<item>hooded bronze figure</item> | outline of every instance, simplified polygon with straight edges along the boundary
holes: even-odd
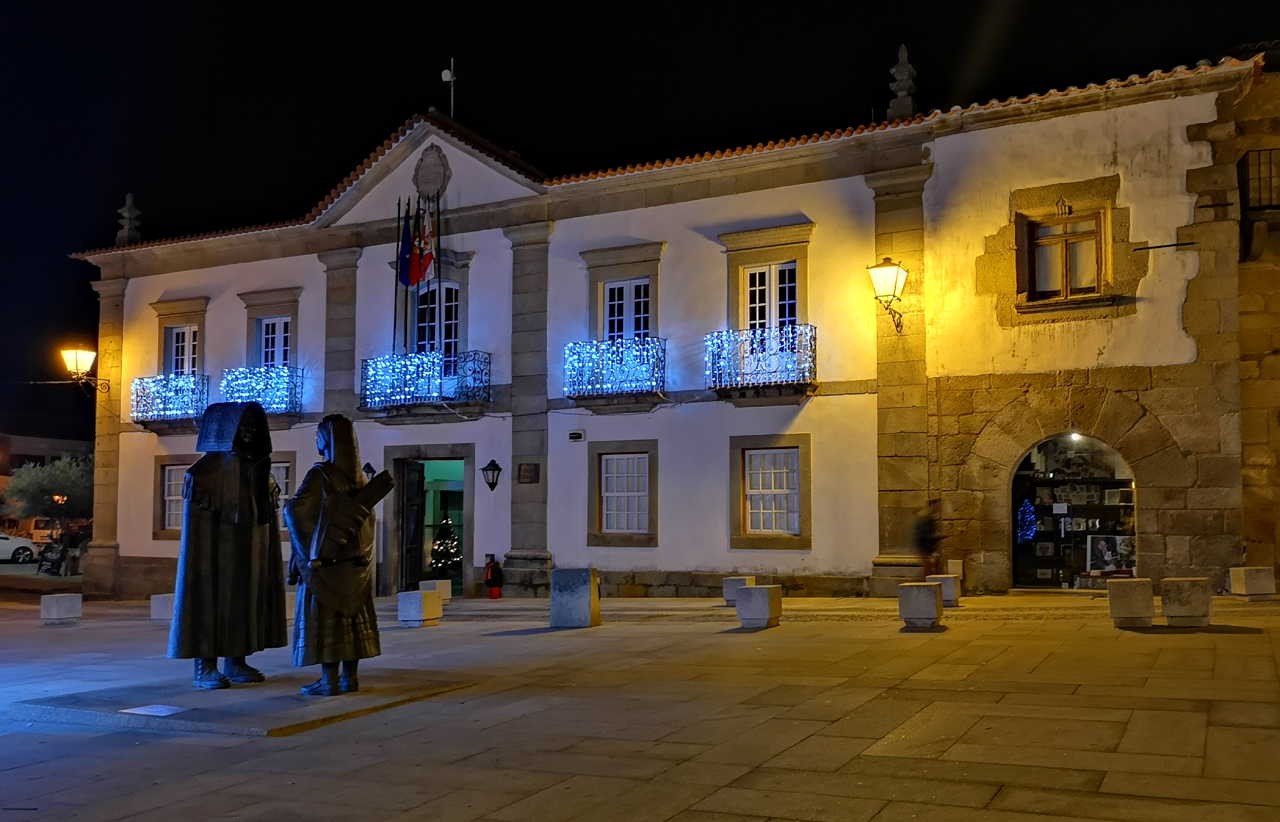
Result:
[[[184,508],[168,657],[195,659],[194,686],[203,689],[227,688],[230,683],[262,682],[264,676],[245,662],[245,657],[264,648],[284,646],[287,642],[282,553],[276,514],[279,490],[271,475],[271,441],[265,412],[258,403],[221,403],[210,406],[202,416],[197,448],[205,454],[187,470],[183,490]],[[216,657],[225,659],[222,673],[216,668]]]
[[[292,543],[289,580],[298,583],[292,660],[296,666],[322,665],[322,678],[301,689],[304,695],[330,695],[358,690],[358,660],[380,655],[380,643],[373,599],[374,521],[371,508],[391,490],[391,478],[385,471],[366,483],[359,467],[358,448],[351,420],[338,414],[325,417],[317,428],[316,446],[323,459],[309,470],[292,499],[285,504],[284,515]],[[341,679],[338,675],[338,662],[342,663]]]

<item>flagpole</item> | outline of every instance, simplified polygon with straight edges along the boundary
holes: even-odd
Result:
[[[441,353],[443,364],[444,350],[444,307],[442,285],[440,274],[441,270],[442,260],[440,253],[440,202],[441,192],[438,191],[431,195],[431,203],[434,207],[431,217],[434,228],[432,237],[433,253],[433,278],[436,291],[437,319],[437,348]]]
[[[395,310],[398,302],[399,290],[399,272],[401,225],[401,199],[397,196],[396,233],[396,248],[393,267],[393,310],[392,343],[391,354],[395,353],[397,334],[396,322],[398,312]]]

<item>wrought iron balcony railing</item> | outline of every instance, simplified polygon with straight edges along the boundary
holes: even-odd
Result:
[[[168,374],[155,376],[135,378],[131,385],[130,418],[136,422],[195,419],[200,416],[208,404],[208,376],[203,374]]]
[[[713,389],[730,389],[784,385],[806,385],[816,382],[816,328],[811,324],[777,326],[750,330],[723,330],[707,334],[704,339],[704,368],[707,387]]]
[[[273,366],[235,368],[225,370],[220,384],[221,395],[228,402],[258,402],[268,414],[301,414],[301,400],[303,373],[301,368]]]
[[[440,352],[423,352],[408,354],[391,354],[364,360],[362,364],[361,407],[372,409],[439,403],[449,401],[477,403],[490,401],[491,357],[489,353],[480,351],[461,352],[449,369],[452,373],[446,375],[446,364]]]
[[[570,398],[659,392],[665,389],[666,339],[653,337],[634,337],[609,341],[576,341],[568,343],[564,350],[564,394]]]

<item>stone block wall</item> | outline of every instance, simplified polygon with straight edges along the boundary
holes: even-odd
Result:
[[[709,572],[628,571],[600,571],[601,595],[607,597],[699,597],[718,598],[723,595],[723,578],[732,574]],[[782,575],[756,575],[757,584],[782,585],[784,596],[807,597],[865,596],[868,592],[868,577]],[[545,597],[549,595],[550,574],[546,571],[518,570],[504,570],[503,595],[510,597]]]

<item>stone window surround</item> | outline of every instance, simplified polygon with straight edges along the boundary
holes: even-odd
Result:
[[[165,529],[164,524],[164,467],[178,465],[191,466],[204,454],[159,454],[154,457],[153,486],[153,519],[152,540],[180,540],[181,533],[179,529]],[[300,480],[297,474],[296,451],[273,451],[271,455],[271,463],[289,463],[295,492]],[[289,538],[287,530],[281,528],[281,542],[287,542]]]
[[[198,355],[200,367],[198,373],[207,373],[205,369],[207,348],[207,340],[205,334],[205,322],[209,297],[197,297],[181,299],[163,300],[151,303],[151,307],[156,313],[158,320],[157,341],[157,363],[155,373],[164,374],[166,361],[165,332],[167,328],[186,325],[196,325],[198,333]]]
[[[658,500],[659,471],[658,466],[658,439],[643,439],[639,440],[589,441],[587,450],[588,506],[586,530],[588,547],[651,548],[657,547],[659,515]],[[601,524],[601,504],[600,467],[602,454],[645,453],[648,457],[648,529],[646,533],[623,534],[617,533],[604,533]]]
[[[579,253],[588,270],[589,338],[601,341],[604,337],[604,286],[607,282],[649,278],[649,335],[659,337],[659,279],[660,259],[667,243],[660,241],[586,250]]]
[[[720,234],[718,238],[725,249],[727,269],[727,297],[726,312],[727,328],[736,329],[742,328],[743,296],[743,272],[745,268],[785,262],[794,259],[796,263],[797,297],[797,324],[808,323],[808,268],[807,261],[808,247],[815,224],[810,221],[779,226]]]
[[[297,365],[299,345],[298,307],[302,287],[286,287],[241,293],[237,295],[245,306],[246,312],[246,338],[245,361],[246,366],[253,367],[260,365],[260,332],[258,320],[271,317],[284,316],[290,318],[290,365]]]
[[[441,259],[439,265],[433,265],[432,274],[439,272],[443,281],[456,284],[459,288],[459,333],[459,353],[472,350],[468,343],[469,271],[476,251],[456,251],[441,247],[440,251]],[[409,291],[397,283],[397,309],[403,317],[405,307],[404,302],[408,296]],[[411,306],[411,327],[414,331],[416,342],[416,326],[417,320],[415,299]],[[413,293],[416,294],[435,278],[431,277],[423,281]],[[394,258],[387,263],[392,270],[396,271],[396,261]]]
[[[729,548],[734,549],[763,549],[810,550],[812,546],[812,502],[811,435],[807,433],[747,436],[734,436],[729,438]],[[799,470],[800,533],[796,535],[748,534],[745,526],[744,453],[750,449],[798,448]]]

